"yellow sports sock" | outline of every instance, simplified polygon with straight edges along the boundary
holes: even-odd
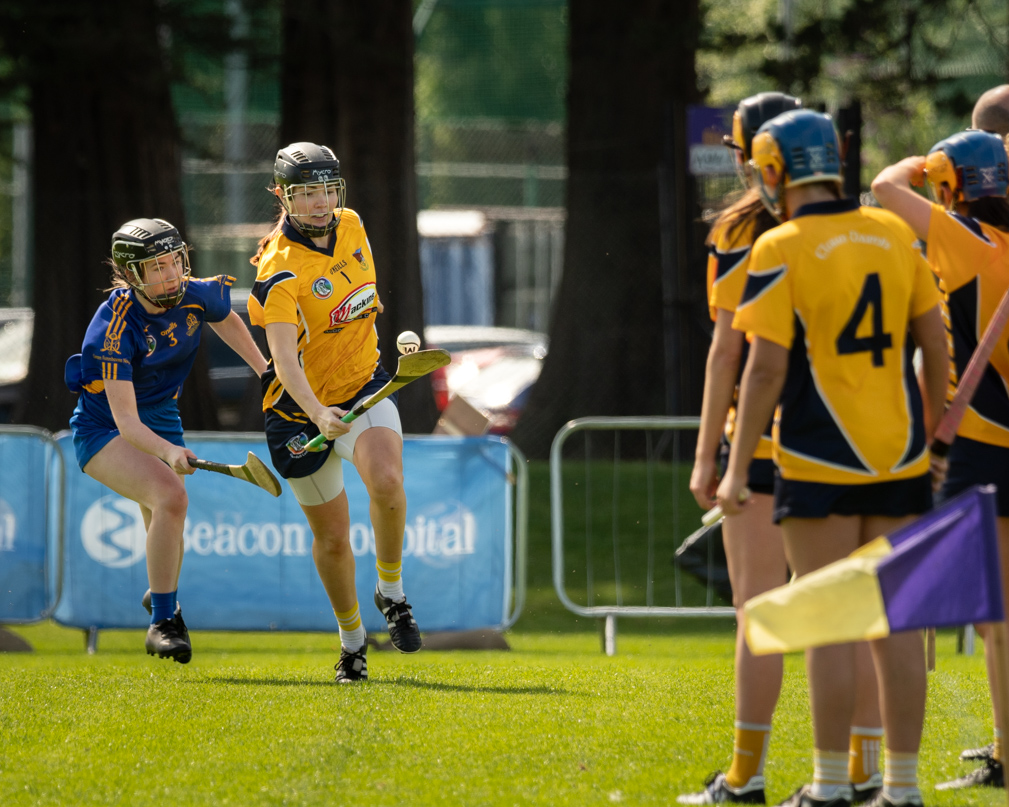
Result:
[[[861,784],[867,781],[871,776],[879,771],[881,739],[883,735],[883,729],[852,726],[850,730],[850,738],[848,768],[849,780],[854,784]]]
[[[401,579],[402,567],[402,561],[392,563],[376,560],[376,567],[379,579],[389,583],[395,583]]]
[[[353,608],[344,612],[334,612],[337,618],[342,646],[351,651],[357,651],[366,642],[366,633],[360,615],[359,607],[356,602]]]
[[[994,747],[992,758],[997,761],[1001,762],[1003,758],[1002,753],[1002,735],[1000,729],[996,728],[994,730],[994,739],[993,743]]]
[[[901,800],[908,792],[917,790],[917,774],[918,754],[894,752],[888,749],[885,760],[884,783],[884,793],[893,800]]]
[[[753,776],[762,774],[771,725],[752,724],[736,721],[732,764],[726,776],[726,782],[732,787],[738,788],[748,783]]]

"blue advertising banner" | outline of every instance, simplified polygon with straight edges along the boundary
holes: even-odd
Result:
[[[47,433],[39,429],[13,427],[0,430],[0,622],[30,622],[42,619],[52,605],[50,589],[47,583],[47,545],[52,540],[55,544],[56,528],[54,514],[47,505],[47,495],[52,478],[50,467],[58,458],[58,451]]]
[[[692,175],[732,175],[735,171],[733,151],[722,144],[723,135],[732,135],[732,125],[735,108],[708,107],[697,105],[690,105],[687,111],[688,117],[689,170]]]
[[[508,617],[512,590],[512,506],[509,447],[499,437],[407,437],[404,442],[405,486],[408,502],[403,563],[404,587],[422,631],[461,630],[502,625]],[[185,549],[178,596],[192,630],[269,630],[336,631],[336,620],[312,560],[312,536],[305,518],[286,481],[279,499],[246,482],[199,470],[185,480],[190,504],[184,533]],[[109,628],[144,627],[150,619],[139,603],[147,585],[145,530],[139,507],[90,479],[77,468],[68,434],[58,440],[67,460],[62,594],[53,619],[67,626]],[[385,631],[385,620],[371,602],[377,579],[374,541],[366,489],[350,463],[344,462],[344,475],[350,507],[350,543],[356,559],[356,585],[366,630]],[[242,465],[249,450],[269,464],[269,452],[262,436],[188,433],[185,443],[199,458]]]

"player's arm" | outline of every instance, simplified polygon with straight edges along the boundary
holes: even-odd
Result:
[[[142,422],[138,413],[134,386],[132,381],[120,380],[105,380],[104,387],[113,417],[122,437],[136,448],[161,459],[177,473],[191,474],[196,470],[188,464],[188,457],[196,457],[190,450],[173,444],[159,436]]]
[[[717,501],[726,515],[738,514],[744,505],[740,503],[739,496],[747,481],[747,472],[767,423],[771,420],[786,378],[789,352],[787,348],[758,336],[753,340],[740,388],[740,397],[735,432],[725,475],[718,487],[716,495]]]
[[[690,489],[698,503],[704,510],[714,506],[713,496],[716,486],[716,457],[727,414],[732,403],[742,350],[744,334],[731,328],[734,312],[717,309],[713,338],[707,358],[700,426],[693,470],[690,481]]]
[[[266,361],[240,316],[232,310],[225,319],[219,322],[210,322],[209,324],[225,343],[247,363],[257,375],[261,376],[268,366]]]
[[[912,156],[883,169],[872,182],[872,192],[881,205],[904,219],[919,239],[927,239],[932,209],[931,203],[925,198],[911,189],[912,185],[920,187],[924,181],[925,156]]]
[[[345,412],[337,407],[328,407],[320,402],[313,391],[298,357],[297,342],[297,327],[294,323],[276,322],[266,324],[267,339],[278,377],[287,392],[318,427],[328,440],[332,440],[350,431],[350,425],[341,422],[340,418]]]
[[[911,336],[922,352],[922,361],[919,379],[923,399],[926,436],[929,441],[943,414],[950,369],[946,329],[938,306],[934,306],[923,314],[911,320],[909,324]]]

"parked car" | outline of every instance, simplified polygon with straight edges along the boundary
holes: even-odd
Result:
[[[460,395],[489,418],[489,433],[508,434],[514,426],[528,397],[529,391],[537,379],[548,350],[548,341],[545,334],[530,330],[500,327],[457,325],[436,325],[427,327],[424,332],[426,347],[446,349],[452,356],[452,363],[431,376],[438,411],[443,411],[453,396]]]

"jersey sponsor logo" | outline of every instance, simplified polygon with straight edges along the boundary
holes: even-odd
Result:
[[[186,320],[187,326],[187,336],[192,337],[198,328],[200,323],[198,318],[193,313],[189,313]]]
[[[344,326],[339,326],[341,327],[336,327],[325,330],[324,333],[329,334],[334,334],[339,333],[344,330]]]
[[[147,535],[139,505],[118,495],[107,495],[97,500],[86,510],[80,525],[80,536],[83,548],[91,559],[108,568],[128,568],[145,558]]]
[[[291,456],[296,458],[305,455],[307,451],[306,447],[309,441],[309,439],[303,431],[290,439],[285,445]]]
[[[319,299],[327,299],[333,294],[333,285],[327,278],[323,277],[318,279],[313,283],[311,288],[313,296]]]
[[[353,257],[359,262],[361,270],[366,271],[369,267],[369,266],[363,255],[363,252],[361,248],[359,248],[353,253]]]
[[[0,498],[0,552],[13,552],[15,540],[17,523],[13,510],[6,501]]]
[[[330,311],[330,327],[335,327],[369,315],[374,310],[377,297],[374,283],[367,283],[350,292],[335,308]]]
[[[347,260],[342,260],[329,269],[329,274],[334,274],[347,266]]]

